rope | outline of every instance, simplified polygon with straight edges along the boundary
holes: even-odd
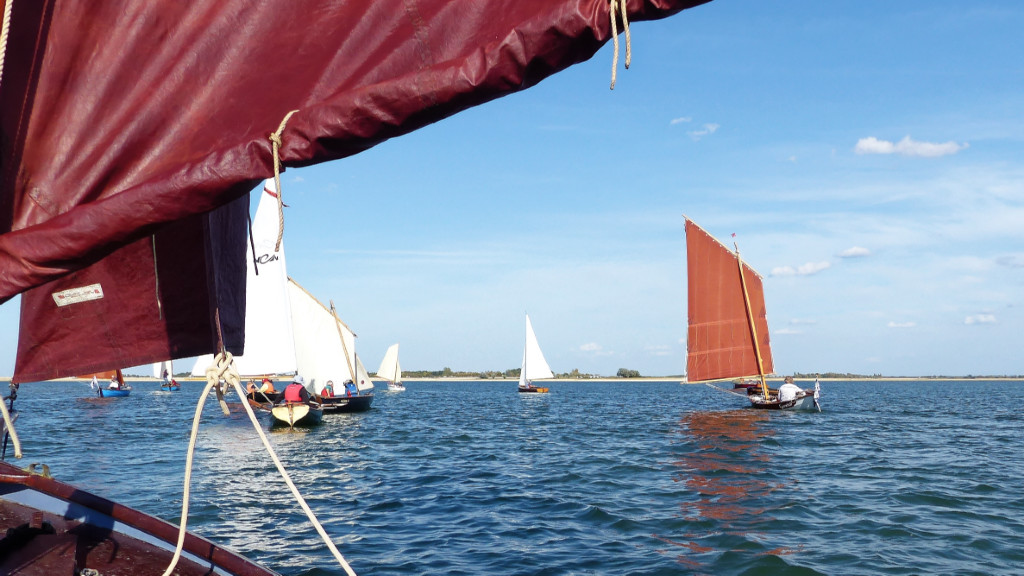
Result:
[[[617,23],[615,11],[617,5],[620,9],[625,37],[625,68],[628,69],[631,62],[631,40],[628,17],[627,4],[627,0],[610,0],[610,6],[609,11],[614,49],[610,89],[614,89],[616,83],[616,79],[619,50],[619,45]]]
[[[9,33],[11,15],[13,0],[5,0],[4,5],[2,28],[0,28],[0,83],[2,83],[5,56]]]
[[[269,137],[272,144],[274,168],[274,178],[277,194],[279,222],[279,231],[277,241],[275,245],[275,252],[279,252],[283,237],[284,218],[283,209],[283,196],[280,181],[280,149],[282,145],[281,137],[284,129],[290,117],[299,110],[292,110],[285,115],[280,124],[276,132],[272,133]]]
[[[207,384],[200,398],[195,415],[188,449],[183,497],[183,506],[178,539],[174,556],[163,576],[171,575],[180,557],[186,531],[192,464],[200,417],[207,397],[211,390],[215,388],[225,414],[229,413],[227,405],[223,398],[223,390],[220,382],[223,377],[228,385],[233,386],[240,398],[245,398],[238,373],[233,364],[231,353],[222,352],[216,355],[213,365],[206,370]],[[269,442],[249,403],[243,402],[243,406],[263,444],[292,493],[334,556],[348,576],[357,576],[333,543],[296,487]]]

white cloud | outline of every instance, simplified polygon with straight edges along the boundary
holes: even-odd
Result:
[[[789,321],[790,324],[797,325],[810,325],[817,324],[817,320],[811,319],[804,319],[794,318]]]
[[[822,261],[820,262],[811,262],[803,264],[796,268],[789,266],[775,267],[770,274],[772,276],[792,276],[797,275],[801,276],[812,275],[822,271],[832,266],[828,261]]]
[[[969,325],[974,324],[991,324],[996,323],[996,317],[992,314],[978,314],[965,317],[964,323]]]
[[[782,328],[774,331],[774,334],[779,335],[789,335],[802,334],[802,331],[794,328]]]
[[[886,327],[899,329],[912,328],[916,326],[916,322],[898,322],[890,321]]]
[[[688,123],[692,121],[692,117],[677,117],[679,118],[675,118],[670,121],[670,125],[674,125],[682,123]]]
[[[865,257],[870,255],[870,251],[864,247],[854,246],[843,251],[838,254],[838,257],[843,258],[852,258]]]
[[[878,139],[874,137],[863,138],[858,141],[855,147],[855,154],[897,154],[905,156],[930,157],[936,157],[954,154],[969,147],[968,143],[959,144],[952,141],[941,143],[917,142],[907,136],[896,143]]]
[[[587,343],[580,346],[580,350],[586,352],[600,352],[602,348],[599,344],[591,342],[592,343]]]
[[[689,131],[688,134],[696,141],[700,139],[705,136],[715,133],[720,126],[717,124],[710,123],[708,124],[704,124],[702,130]]]

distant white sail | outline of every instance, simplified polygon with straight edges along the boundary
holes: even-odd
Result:
[[[167,361],[158,362],[153,364],[154,378],[170,380],[174,376],[172,360],[165,360]]]
[[[336,319],[330,310],[293,280],[289,278],[288,293],[294,331],[294,347],[297,372],[305,378],[307,388],[313,393],[320,394],[328,381],[333,381],[335,392],[339,391],[346,380],[357,381],[351,373],[356,370],[355,335],[344,323]]]
[[[529,385],[533,380],[553,378],[553,374],[538,344],[529,316],[527,314],[526,319],[526,340],[524,350],[523,360],[519,385],[524,387]]]
[[[377,372],[377,376],[393,383],[401,383],[402,375],[398,354],[399,350],[399,344],[397,343],[392,345],[388,348]]]

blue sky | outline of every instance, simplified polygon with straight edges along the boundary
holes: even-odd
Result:
[[[525,92],[492,102],[345,160],[284,174],[288,271],[319,299],[331,300],[358,337],[358,351],[374,371],[389,344],[400,341],[404,369],[506,370],[520,364],[527,311],[552,370],[612,374],[625,367],[647,375],[681,374],[685,368],[686,284],[683,213],[723,241],[735,233],[745,260],[763,274],[777,374],[830,371],[894,375],[1024,374],[1019,347],[1024,279],[1024,39],[1024,4],[1013,1],[809,1],[718,0],[663,21],[635,23],[631,28],[633,61],[610,92],[611,43],[590,60]],[[0,373],[11,374],[16,342],[17,306],[0,307]]]

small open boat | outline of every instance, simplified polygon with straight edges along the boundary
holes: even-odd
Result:
[[[126,397],[130,395],[132,387],[125,382],[122,371],[118,369],[115,370],[100,372],[85,376],[85,378],[92,378],[90,386],[99,398]],[[109,384],[105,383],[109,380]]]
[[[0,574],[53,575],[104,574],[162,574],[172,560],[179,533],[178,527],[134,509],[116,503],[51,478],[45,466],[39,471],[22,469],[0,460],[0,534],[5,534],[0,540]],[[193,534],[186,532],[182,556],[173,574],[184,576],[230,575],[235,576],[278,576],[275,572],[262,567],[231,551]]]
[[[735,253],[690,220],[686,219],[688,298],[687,376],[688,382],[703,382],[717,389],[746,397],[755,409],[818,409],[819,386],[816,381],[814,389],[801,389],[789,380],[777,390],[769,388],[765,378],[773,369],[762,278],[755,270],[741,260],[737,245]],[[711,382],[738,378],[731,390],[715,386]]]
[[[519,383],[517,389],[520,393],[549,393],[549,387],[537,387],[532,384],[532,380],[553,378],[553,374],[539,346],[528,314],[526,320],[526,339]]]
[[[286,425],[292,427],[314,425],[322,421],[324,410],[320,403],[310,402],[299,403],[288,402],[275,406],[270,410],[273,417],[273,424],[278,425]]]

